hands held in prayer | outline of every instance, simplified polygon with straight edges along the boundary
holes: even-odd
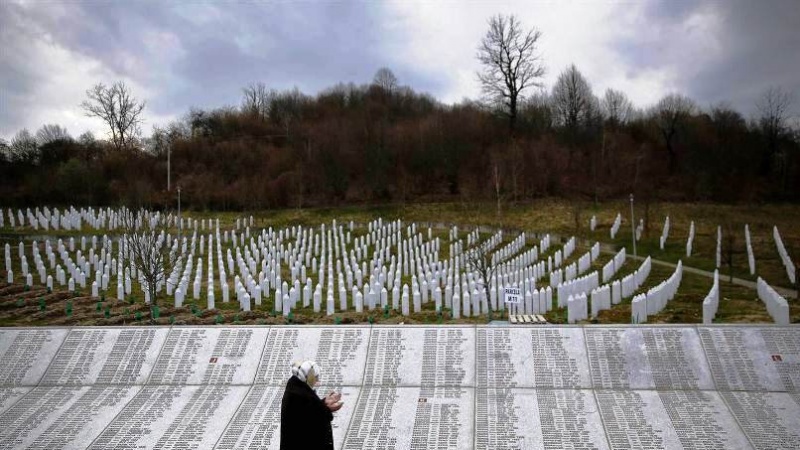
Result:
[[[342,408],[343,403],[341,400],[341,394],[331,391],[323,399],[325,404],[331,412],[335,412]]]

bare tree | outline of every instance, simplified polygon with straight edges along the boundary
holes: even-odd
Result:
[[[22,129],[14,136],[10,144],[10,154],[9,160],[13,162],[18,162],[26,164],[36,164],[39,159],[39,147],[35,138],[27,129]]]
[[[61,140],[65,141],[72,139],[66,128],[56,124],[45,124],[36,132],[36,140],[39,146],[43,146],[49,143]]]
[[[155,321],[155,311],[158,305],[157,296],[160,286],[168,280],[169,276],[176,267],[182,265],[185,256],[179,239],[173,239],[171,247],[168,242],[169,230],[168,214],[150,213],[143,210],[136,211],[124,208],[120,212],[120,221],[123,234],[122,240],[123,250],[123,264],[127,267],[134,267],[139,277],[142,288],[146,293],[151,313],[151,321]]]
[[[608,124],[613,128],[627,124],[633,115],[633,106],[627,96],[623,92],[608,88],[605,93],[602,102],[602,108],[604,116]]]
[[[374,76],[372,84],[381,88],[387,93],[391,94],[395,92],[398,86],[398,79],[390,69],[386,67],[383,67],[378,70]]]
[[[141,115],[145,106],[145,102],[140,102],[134,98],[130,89],[123,82],[119,81],[110,86],[101,83],[86,91],[88,99],[80,104],[87,116],[100,118],[108,127],[111,133],[112,143],[117,150],[133,147],[140,132],[140,127],[143,122]]]
[[[677,154],[675,148],[675,138],[680,129],[685,126],[687,121],[695,111],[695,106],[692,100],[687,97],[676,94],[669,94],[660,100],[654,108],[651,114],[663,140],[669,155],[669,173],[674,174],[677,168]]]
[[[595,98],[588,82],[573,63],[560,74],[553,88],[551,99],[556,121],[560,125],[573,130],[588,123],[592,119],[595,107]]]
[[[249,85],[242,89],[243,93],[242,106],[242,111],[265,120],[269,114],[270,100],[276,93],[267,89],[265,84],[261,82],[257,82]]]
[[[486,292],[487,296],[490,288],[492,279],[496,271],[496,266],[493,262],[491,249],[486,242],[473,246],[465,254],[466,264],[468,269],[472,272],[477,274],[483,281],[481,288]],[[491,308],[491,302],[488,302],[490,310]]]
[[[514,15],[508,16],[496,15],[489,20],[489,27],[478,48],[477,58],[483,66],[483,70],[477,74],[484,95],[491,101],[500,106],[508,118],[510,130],[514,131],[516,122],[518,105],[523,98],[522,91],[531,86],[542,86],[539,80],[544,74],[545,70],[536,51],[541,32],[534,28],[526,32],[522,29],[522,25]]]
[[[766,141],[768,153],[765,156],[762,169],[766,172],[772,164],[773,160],[779,156],[779,145],[780,141],[789,131],[788,122],[793,101],[792,95],[778,87],[770,87],[764,91],[756,105],[760,115],[759,120],[759,125],[762,133]]]

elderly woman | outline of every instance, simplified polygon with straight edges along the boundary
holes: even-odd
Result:
[[[287,383],[281,406],[280,450],[334,450],[331,422],[333,418],[333,412],[337,411],[342,407],[341,394],[331,391],[324,399],[320,399],[313,388],[320,381],[320,368],[314,361],[305,361],[301,363],[295,363],[292,367],[292,375]]]

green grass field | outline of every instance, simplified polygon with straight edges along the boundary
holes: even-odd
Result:
[[[631,255],[630,205],[627,201],[576,205],[561,200],[545,199],[540,201],[516,205],[505,205],[498,215],[495,204],[467,204],[463,203],[396,205],[225,213],[185,211],[183,217],[197,220],[219,218],[221,227],[233,228],[237,218],[254,218],[254,227],[315,226],[335,220],[346,227],[351,220],[357,225],[353,236],[362,236],[366,231],[361,225],[378,218],[418,223],[420,232],[427,236],[426,226],[432,226],[434,235],[442,241],[440,260],[448,257],[447,227],[458,224],[460,239],[476,226],[505,229],[503,246],[523,231],[530,233],[554,233],[565,239],[574,235],[588,242],[599,241],[616,249],[625,246]],[[734,231],[732,269],[733,276],[747,280],[756,280],[750,275],[745,248],[744,224],[749,223],[756,262],[756,273],[773,286],[791,288],[772,236],[772,227],[777,226],[787,249],[794,261],[800,259],[800,207],[791,205],[730,205],[658,203],[648,207],[648,226],[637,246],[638,254],[673,263],[681,259],[686,266],[713,271],[715,266],[716,227]],[[0,325],[56,324],[60,322],[72,324],[135,323],[135,309],[149,318],[149,311],[139,298],[132,304],[107,299],[112,315],[108,320],[96,309],[96,300],[76,300],[76,313],[70,318],[31,310],[31,301],[18,310],[18,293],[5,295],[0,303]],[[267,301],[250,313],[239,313],[237,302],[223,303],[218,285],[215,293],[217,312],[205,311],[205,292],[199,301],[187,299],[186,306],[177,310],[167,305],[163,306],[161,322],[172,316],[180,323],[214,323],[222,319],[223,323],[285,323],[286,319],[272,314],[272,300]],[[649,319],[649,323],[698,323],[702,321],[702,301],[711,287],[711,278],[685,272],[677,295],[660,314]],[[393,311],[346,312],[329,317],[306,309],[297,310],[293,318],[294,323],[399,323],[452,323],[447,310],[439,317],[430,301],[420,313],[405,318]],[[721,292],[717,322],[771,322],[763,303],[758,300],[755,290],[727,283],[728,264],[720,270]],[[7,228],[0,229],[0,244],[10,243],[12,250],[12,262],[18,283],[22,283],[15,248],[20,239],[47,236],[67,238],[87,234],[112,234],[104,230],[93,231],[85,228],[80,232],[45,232],[25,227],[14,230]],[[630,298],[599,315],[596,323],[630,323]],[[643,291],[667,278],[673,272],[670,268],[654,264]],[[685,247],[692,219],[697,227],[692,256],[686,258]],[[671,226],[665,249],[657,247],[666,214],[670,216]],[[610,240],[609,229],[618,211],[622,216],[622,225],[616,239]],[[566,320],[566,310],[555,310],[547,315],[549,322],[560,323]],[[635,269],[641,262],[630,259],[615,278],[620,278]],[[800,308],[795,300],[790,300],[791,322],[800,322]],[[603,253],[592,269],[600,269],[613,255]],[[580,244],[566,265],[587,251],[587,246]],[[51,310],[63,309],[67,299],[52,297],[55,303]],[[594,232],[589,231],[589,220],[593,214],[597,217],[598,226]],[[461,320],[457,322],[487,322],[489,316]],[[635,206],[636,222],[644,215],[644,207]],[[403,277],[402,283],[410,284],[410,277]],[[481,233],[481,239],[487,238],[490,233]],[[284,279],[288,277],[288,269],[284,268]]]

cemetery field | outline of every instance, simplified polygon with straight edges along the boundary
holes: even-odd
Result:
[[[643,263],[632,256],[630,206],[627,201],[577,205],[561,200],[546,199],[521,205],[504,205],[499,215],[495,204],[454,203],[374,206],[249,212],[245,213],[185,211],[182,236],[205,237],[209,247],[217,219],[225,239],[216,237],[214,256],[201,250],[192,257],[204,266],[214,258],[215,278],[221,269],[228,285],[252,272],[219,259],[227,252],[248,254],[243,240],[249,219],[248,237],[265,236],[268,229],[287,233],[299,226],[313,234],[325,223],[330,229],[334,223],[364,247],[360,262],[380,249],[374,238],[381,217],[383,226],[401,220],[392,232],[429,251],[437,240],[437,259],[453,261],[453,244],[459,254],[479,243],[491,242],[494,250],[508,248],[508,262],[535,251],[539,262],[566,255],[560,267],[577,266],[582,256],[587,257],[596,241],[603,250],[592,261],[587,273],[602,270],[624,246],[629,256],[616,271],[611,281],[634,275]],[[362,300],[363,311],[355,311],[355,289],[347,309],[339,309],[339,291],[334,289],[336,307],[327,313],[324,295],[318,309],[296,303],[288,317],[266,289],[262,301],[248,300],[250,311],[243,310],[235,288],[226,303],[221,281],[207,286],[204,279],[197,299],[192,294],[191,276],[198,270],[190,265],[184,271],[184,297],[177,307],[174,293],[159,291],[156,310],[146,305],[138,283],[128,292],[119,295],[115,272],[107,289],[92,296],[92,275],[84,286],[68,289],[64,278],[49,291],[33,267],[33,259],[72,240],[75,249],[60,255],[80,260],[80,246],[88,257],[90,245],[80,240],[96,237],[98,255],[106,237],[115,253],[118,230],[83,225],[82,230],[33,228],[30,223],[11,225],[8,219],[0,227],[0,247],[8,244],[13,251],[7,253],[14,282],[0,281],[0,326],[34,326],[184,324],[190,325],[273,324],[426,324],[481,323],[507,319],[507,311],[484,307],[478,316],[446,305],[438,312],[432,298],[427,298],[406,315],[400,307],[366,307],[367,289]],[[647,207],[648,219],[636,248],[639,256],[710,271],[716,267],[717,226],[722,226],[722,266],[719,279],[719,303],[714,323],[770,323],[774,320],[754,288],[728,283],[729,261],[733,276],[754,282],[759,276],[772,286],[787,289],[792,287],[772,234],[776,226],[790,258],[797,263],[800,247],[800,208],[789,205],[741,206],[706,204],[658,203]],[[684,270],[678,290],[659,312],[648,317],[646,323],[703,323],[703,302],[712,287],[712,278]],[[643,283],[620,302],[578,323],[632,324],[632,299],[669,279],[675,269],[654,263]],[[414,270],[398,270],[395,283],[385,284],[391,297],[391,285],[411,287],[408,302],[413,304],[412,294],[419,292]],[[551,323],[568,323],[567,307],[537,311]],[[22,242],[33,275],[32,285],[28,287],[17,248]],[[276,273],[278,280],[306,279],[281,262]],[[751,275],[743,226],[748,223],[756,273]],[[800,305],[787,295],[789,322],[800,323]],[[543,292],[551,280],[542,270],[534,285]],[[691,256],[687,257],[687,239],[692,220],[695,228]],[[667,215],[671,220],[663,251],[659,241]],[[613,240],[609,231],[619,213],[622,222]],[[636,224],[645,216],[645,207],[635,206]],[[571,236],[576,238],[569,255],[565,246]],[[210,292],[216,300],[211,310],[206,297]],[[553,245],[543,246],[545,234],[551,235]],[[527,233],[523,244],[517,245],[521,231]],[[308,265],[308,278],[318,278]],[[57,276],[48,265],[45,275]],[[597,222],[593,231],[589,225],[593,216]],[[240,235],[239,245],[233,237],[234,231]],[[177,235],[176,223],[168,231]],[[410,224],[416,224],[414,233],[410,233]],[[354,248],[348,239],[348,252]],[[34,253],[30,244],[38,244]],[[348,280],[347,296],[352,286]]]

